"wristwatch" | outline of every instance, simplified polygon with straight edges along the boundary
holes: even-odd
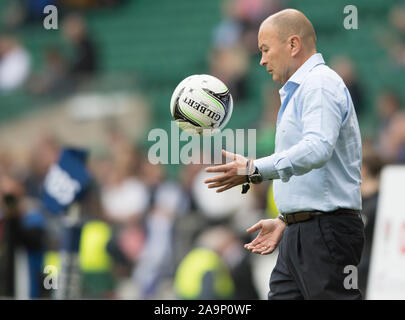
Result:
[[[242,194],[243,194],[247,193],[250,188],[250,183],[254,184],[258,184],[262,182],[263,178],[258,169],[254,164],[252,159],[251,159],[247,161],[246,168],[246,173],[245,178],[246,176],[247,183],[243,184],[242,187]]]
[[[285,223],[287,226],[288,224],[288,223],[285,217],[281,214],[279,214],[278,219],[279,219]]]
[[[258,170],[258,168],[254,166],[253,162],[252,164],[255,169],[253,173],[254,174],[248,175],[249,182],[253,184],[258,184],[262,182],[263,181],[263,177]]]

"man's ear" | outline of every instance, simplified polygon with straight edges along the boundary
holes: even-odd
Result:
[[[302,42],[301,38],[297,35],[293,35],[288,38],[288,44],[291,54],[292,57],[295,57],[301,50],[302,46]]]

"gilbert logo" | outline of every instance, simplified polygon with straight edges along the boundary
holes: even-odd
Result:
[[[190,98],[185,97],[183,101],[195,109],[203,114],[205,114],[207,110],[208,111],[207,116],[216,121],[217,121],[220,119],[220,115],[216,113],[199,103],[195,101]]]

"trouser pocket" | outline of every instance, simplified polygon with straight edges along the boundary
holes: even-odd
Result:
[[[359,264],[364,244],[364,225],[361,219],[358,215],[347,214],[335,215],[327,215],[321,215],[319,221],[320,227],[325,244],[329,252],[330,257],[333,262],[339,265],[345,266],[348,265],[353,265],[357,266]]]

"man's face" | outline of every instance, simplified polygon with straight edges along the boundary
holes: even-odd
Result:
[[[289,71],[290,69],[290,53],[288,49],[287,41],[281,43],[275,26],[267,24],[261,26],[258,35],[258,47],[262,54],[260,65],[264,66],[268,72],[272,75],[274,81],[283,84],[286,82],[291,75]]]

